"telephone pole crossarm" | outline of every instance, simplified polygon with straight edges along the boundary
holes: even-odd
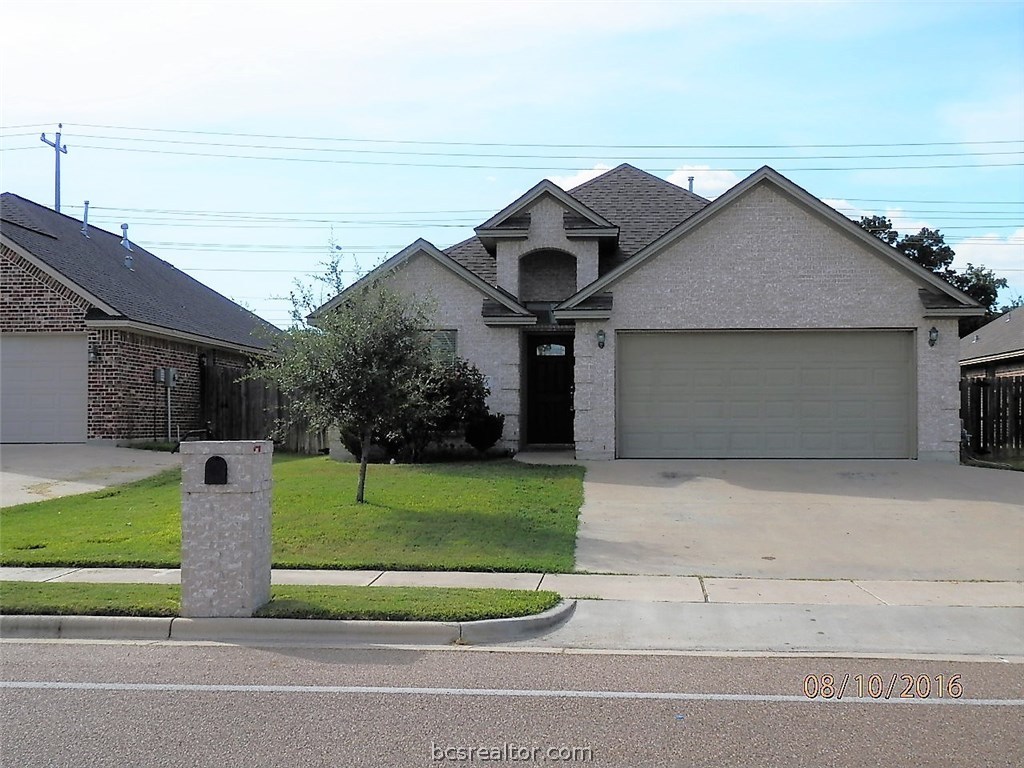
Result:
[[[47,140],[45,132],[41,134],[40,138],[42,142],[54,148],[55,152],[55,211],[60,213],[60,155],[68,152],[66,145],[61,145],[61,136],[62,124],[58,124],[58,128],[54,142]]]

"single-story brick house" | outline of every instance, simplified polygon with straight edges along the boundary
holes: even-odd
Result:
[[[421,238],[313,314],[331,310],[350,291],[374,280],[436,302],[435,331],[447,331],[459,355],[476,364],[490,381],[492,410],[506,414],[504,444],[514,449],[553,444],[573,446],[579,458],[911,458],[956,460],[958,453],[958,317],[983,313],[977,302],[891,248],[768,166],[760,169],[712,202],[626,164],[566,192],[546,179],[475,229],[475,236],[442,251]]]
[[[99,438],[120,440],[166,438],[201,427],[200,400],[203,362],[244,367],[250,355],[265,351],[276,328],[122,236],[102,230],[10,193],[0,197],[0,443],[67,443]],[[176,369],[173,388],[158,382],[157,369]]]
[[[1016,307],[996,318],[960,340],[960,369],[964,378],[1007,377],[1024,377],[1024,307]]]

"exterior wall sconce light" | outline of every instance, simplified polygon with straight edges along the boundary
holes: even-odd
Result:
[[[602,349],[605,347],[606,339],[606,332],[602,329],[597,331],[596,336],[598,348]]]
[[[100,346],[94,342],[89,344],[88,351],[88,362],[97,362],[101,360]]]
[[[939,333],[938,329],[934,326],[929,330],[928,337],[928,344],[930,347],[934,347],[938,341]]]

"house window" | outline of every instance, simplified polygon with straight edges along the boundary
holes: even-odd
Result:
[[[457,357],[457,330],[450,329],[431,331],[430,345],[431,351],[436,358],[442,362],[450,365],[454,363]]]
[[[546,357],[562,357],[566,355],[566,346],[559,344],[541,344],[536,347],[536,355]]]

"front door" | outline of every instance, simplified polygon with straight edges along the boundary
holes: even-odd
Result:
[[[573,383],[574,373],[573,336],[563,334],[527,335],[526,353],[527,361],[526,443],[531,444],[568,444],[573,442]]]

